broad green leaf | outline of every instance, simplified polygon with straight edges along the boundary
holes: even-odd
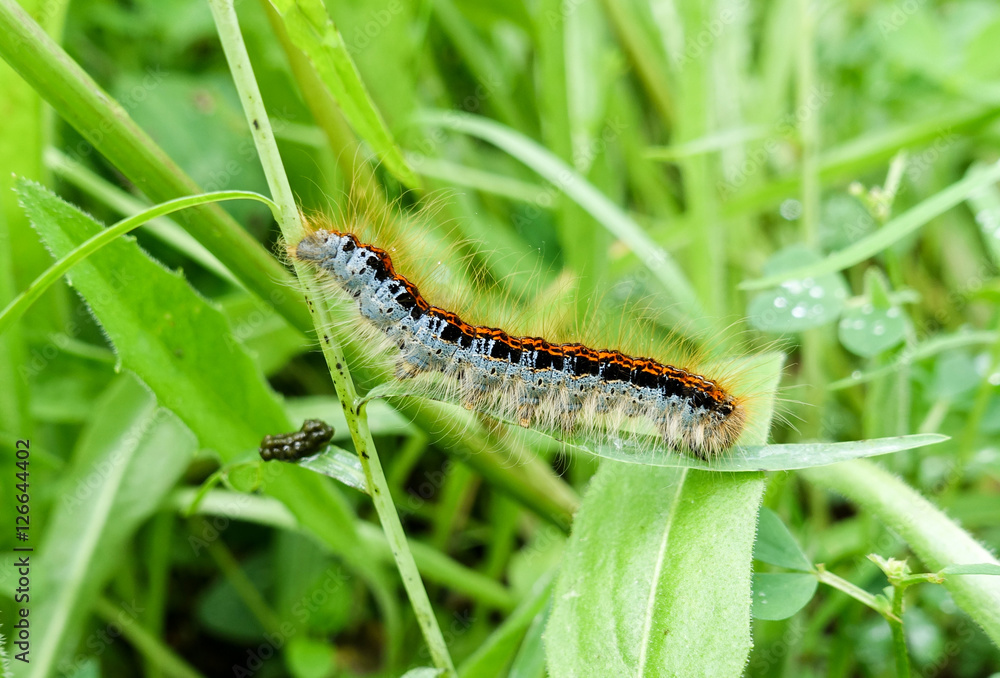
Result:
[[[758,330],[771,333],[799,332],[833,322],[840,315],[848,296],[848,289],[840,273],[830,273],[819,276],[787,280],[774,289],[760,293],[751,300],[747,311],[750,324]],[[794,245],[774,254],[765,265],[765,273],[772,274],[798,267],[804,262],[820,261],[819,255],[801,245]]]
[[[867,302],[864,306],[845,311],[838,326],[838,336],[843,346],[855,354],[866,358],[875,356],[899,344],[904,339],[906,327],[905,316],[897,305],[886,309],[880,309]]]
[[[792,616],[806,605],[813,596],[819,583],[814,575],[802,573],[754,573],[753,578],[753,617],[757,619],[772,620],[781,620]]]
[[[242,346],[234,339],[225,318],[193,290],[181,276],[169,272],[143,254],[132,240],[118,239],[78,264],[69,274],[71,284],[82,295],[114,345],[120,365],[134,371],[156,394],[161,403],[176,413],[199,438],[203,446],[214,449],[227,461],[246,448],[255,448],[264,434],[291,429],[279,402]],[[38,184],[20,180],[17,189],[26,213],[53,254],[59,258],[102,229],[100,225]]]
[[[62,482],[61,501],[56,504],[37,555],[33,557],[32,623],[35,630],[30,676],[41,678],[50,674],[61,653],[70,648],[94,600],[121,561],[107,556],[121,551],[140,525],[157,509],[184,471],[197,448],[195,437],[169,411],[157,407],[154,397],[130,374],[117,378],[94,405],[94,416],[81,437],[72,466]]]
[[[646,467],[605,462],[592,480],[575,523],[554,595],[554,607],[546,633],[549,668],[553,678],[568,676],[641,676],[692,675],[740,676],[750,648],[750,571],[757,506],[764,489],[761,475],[714,474],[682,469]]]
[[[675,467],[658,467],[604,462],[593,478],[576,518],[554,594],[554,605],[545,636],[549,668],[552,678],[567,676],[630,676],[697,675],[740,676],[750,649],[751,567],[758,506],[763,492],[763,474],[722,474]],[[763,382],[775,386],[782,361],[781,355],[760,356],[747,370],[759,370]],[[773,408],[766,404],[759,420],[743,434],[746,443],[764,442]]]
[[[324,641],[301,637],[292,638],[285,652],[285,659],[293,678],[324,678],[329,675],[334,667],[335,651],[333,646]]]
[[[765,563],[796,570],[808,571],[812,569],[812,564],[788,529],[778,516],[771,509],[763,508],[760,513],[756,540],[754,548],[754,558]]]
[[[944,398],[955,399],[976,389],[982,379],[979,369],[970,353],[963,351],[954,351],[943,355],[935,362],[932,386],[928,398]]]
[[[354,129],[372,148],[392,174],[407,186],[419,186],[419,180],[405,159],[368,92],[343,39],[320,0],[271,0],[271,4],[280,13],[291,41],[307,55],[322,80],[341,108]]]
[[[859,460],[819,470],[803,471],[805,477],[811,482],[843,494],[863,510],[871,512],[904,540],[930,571],[940,571],[951,566],[984,565],[1000,566],[1000,562],[984,547],[933,504],[893,474],[870,462]],[[950,591],[955,602],[979,624],[996,645],[1000,645],[1000,577],[971,575],[946,577],[943,585]]]

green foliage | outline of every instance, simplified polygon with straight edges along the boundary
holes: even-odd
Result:
[[[0,309],[0,463],[13,470],[15,441],[30,438],[32,676],[461,676],[465,678],[600,676],[990,675],[1000,671],[1000,548],[997,446],[1000,440],[1000,202],[996,91],[1000,8],[990,3],[712,3],[436,2],[279,0],[237,3],[240,22],[225,24],[225,0],[0,2]],[[305,210],[335,211],[349,200],[408,212],[428,205],[429,235],[460,254],[434,268],[462,297],[508,298],[513,317],[539,317],[558,329],[608,321],[610,334],[657,346],[676,340],[748,380],[755,389],[753,419],[739,446],[713,461],[590,440],[564,442],[417,397],[389,378],[347,316],[295,281],[277,252],[299,229],[294,200]],[[305,418],[324,418],[337,432],[323,454],[295,464],[262,463],[255,453],[262,436],[291,430]],[[269,207],[208,196],[162,220],[182,196],[238,189],[271,194]],[[15,582],[0,586],[0,623],[10,640]],[[161,219],[126,236],[143,218],[121,221],[146,209]],[[0,501],[14,505],[20,492],[7,475]],[[329,364],[309,346],[318,335]],[[404,221],[396,244],[411,244]]]

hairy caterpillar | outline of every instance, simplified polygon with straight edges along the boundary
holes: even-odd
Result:
[[[669,447],[689,451],[706,460],[734,445],[747,421],[747,404],[719,381],[648,357],[635,357],[613,349],[594,349],[579,343],[553,343],[535,336],[514,336],[500,328],[467,323],[455,313],[430,304],[408,278],[397,272],[387,251],[362,241],[352,232],[319,227],[288,249],[291,256],[316,268],[355,301],[364,320],[397,348],[395,374],[401,381],[431,373],[441,374],[451,384],[457,400],[467,407],[527,427],[567,434],[618,430],[630,422],[645,423]]]

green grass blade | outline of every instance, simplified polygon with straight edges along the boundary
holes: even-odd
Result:
[[[840,493],[863,509],[871,512],[905,541],[930,570],[939,571],[955,565],[1000,564],[993,554],[930,502],[896,476],[876,465],[865,461],[856,461],[820,470],[804,471],[805,476],[810,482]],[[944,585],[950,592],[956,603],[979,624],[996,645],[1000,645],[1000,578],[986,575],[945,577]]]
[[[132,376],[119,377],[95,405],[95,417],[86,430],[64,483],[63,500],[57,504],[36,559],[32,560],[34,572],[31,618],[36,630],[29,674],[32,678],[42,678],[51,674],[68,641],[74,637],[92,604],[120,561],[106,556],[121,550],[143,521],[152,514],[186,468],[197,447],[195,437],[176,418],[156,406],[155,398]]]
[[[686,318],[695,322],[704,322],[705,314],[694,290],[685,274],[668,252],[654,242],[642,228],[625,212],[563,161],[532,140],[513,130],[481,117],[453,112],[425,112],[416,118],[419,123],[444,127],[483,139],[497,146],[526,165],[562,191],[588,212],[611,233],[625,243],[656,279],[660,281],[679,306],[678,312]]]
[[[820,155],[818,170],[820,179],[826,182],[855,179],[864,172],[881,166],[902,150],[932,143],[935,149],[949,145],[959,134],[971,134],[975,129],[986,125],[1000,113],[1000,107],[993,106],[977,107],[948,112],[939,116],[910,123],[899,124],[855,138]],[[725,204],[723,211],[726,216],[745,213],[779,203],[791,195],[801,194],[802,174],[797,171],[791,175],[778,178],[759,187],[735,196]]]
[[[459,677],[464,678],[498,678],[504,675],[504,670],[515,655],[522,640],[533,622],[542,611],[550,598],[553,585],[553,578],[551,574],[545,576],[534,585],[531,592],[504,621],[463,663],[459,668]]]
[[[258,194],[245,191],[222,191],[178,199],[157,205],[131,217],[127,218],[96,234],[60,258],[33,282],[0,313],[0,334],[3,334],[12,323],[17,321],[38,298],[53,284],[77,264],[121,236],[158,217],[187,208],[219,201],[242,199],[253,199],[268,204],[274,212],[278,210],[271,200]]]
[[[82,164],[55,148],[49,146],[44,155],[47,168],[74,187],[125,217],[135,215],[147,209],[149,205],[106,180]],[[209,251],[174,221],[165,217],[152,220],[144,225],[145,230],[162,242],[196,262],[201,266],[237,286],[242,285]]]
[[[972,173],[890,221],[872,234],[816,263],[753,280],[740,283],[740,289],[757,290],[769,288],[788,280],[816,277],[843,270],[878,254],[927,223],[934,218],[963,201],[976,191],[997,181],[1000,177],[1000,162],[986,169]]]
[[[121,364],[137,373],[156,393],[161,403],[175,412],[198,436],[202,444],[217,451],[226,461],[245,450],[256,448],[263,435],[292,428],[276,398],[235,338],[222,315],[191,289],[181,276],[168,272],[141,252],[135,243],[118,238],[76,266],[69,276],[73,285],[87,301],[115,347]],[[21,180],[17,189],[28,216],[52,252],[61,258],[105,228],[35,183]]]
[[[281,16],[291,41],[308,56],[318,74],[340,106],[349,122],[359,135],[367,141],[389,171],[406,186],[419,187],[419,179],[408,164],[374,103],[369,95],[344,41],[320,0],[270,0]]]
[[[131,118],[125,109],[106,92],[12,0],[0,0],[0,55],[71,125],[100,153],[154,203],[203,192]],[[182,225],[256,295],[274,306],[295,327],[304,333],[312,327],[308,312],[297,291],[291,286],[289,273],[234,220],[217,206],[210,205],[193,209]]]
[[[967,331],[933,338],[913,347],[905,349],[898,358],[889,364],[830,383],[827,388],[831,390],[838,390],[865,383],[896,371],[916,362],[950,350],[972,346],[991,345],[995,343],[1000,335],[994,331]]]

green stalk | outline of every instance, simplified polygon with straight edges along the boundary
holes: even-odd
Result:
[[[122,607],[102,597],[95,602],[94,610],[108,625],[112,624],[119,628],[123,637],[143,656],[148,663],[157,665],[165,675],[174,678],[203,678],[202,674],[189,665],[158,638],[152,635],[134,619],[122,614]]]
[[[14,0],[0,0],[0,55],[68,122],[153,202],[163,202],[180,197],[200,193],[201,189],[131,120],[119,104],[105,92],[55,43],[35,23]],[[313,323],[306,306],[286,270],[224,211],[214,206],[204,206],[191,210],[181,221],[182,226],[226,267],[252,293],[271,304],[293,327],[304,333],[312,331]],[[471,433],[454,433],[449,439],[459,441],[460,449],[477,449],[481,454],[461,457],[480,473],[484,466],[489,470],[483,476],[549,521],[566,524],[567,510],[553,505],[551,496],[540,494],[535,486],[525,486],[521,478],[525,473],[515,473],[497,445],[486,446]],[[414,421],[425,430],[451,430],[447,412],[435,402],[413,402],[407,409]],[[565,483],[556,478],[553,482],[561,486],[558,494],[573,494]]]
[[[897,678],[910,678],[910,666],[902,620],[903,608],[903,600],[905,593],[905,587],[893,585],[892,613],[895,619],[887,618],[892,634]]]
[[[396,564],[435,665],[449,678],[455,677],[455,670],[394,506],[384,474],[372,440],[363,406],[358,404],[359,400],[341,348],[324,329],[332,325],[324,304],[308,303],[317,331],[322,337],[321,345],[347,421],[349,431],[360,459],[372,500],[395,558]],[[279,225],[286,242],[298,242],[306,232],[281,160],[241,34],[233,0],[209,0],[222,45],[244,108],[270,189],[281,213]],[[295,262],[296,274],[305,287],[308,299],[320,299],[313,288],[312,274],[305,266]]]
[[[820,564],[816,569],[815,574],[819,582],[826,584],[844,593],[884,616],[891,624],[892,620],[885,602],[856,585],[828,571]]]
[[[873,514],[908,543],[910,547],[931,571],[939,571],[952,564],[1000,564],[993,555],[931,503],[897,477],[871,462],[860,460],[800,471],[809,481],[837,492]],[[951,593],[956,603],[979,624],[996,645],[1000,645],[1000,576],[946,576],[943,584]]]

